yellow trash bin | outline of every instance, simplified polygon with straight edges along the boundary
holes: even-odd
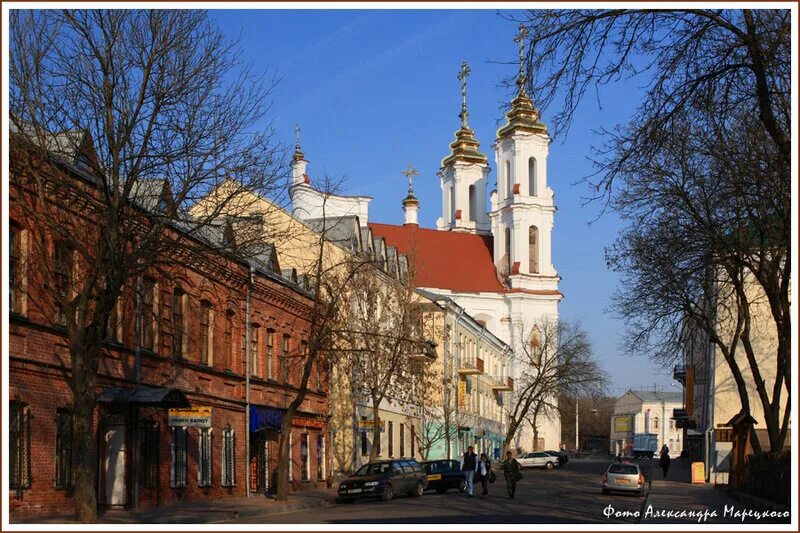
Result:
[[[691,465],[691,484],[701,484],[705,483],[705,477],[704,462],[693,462]]]

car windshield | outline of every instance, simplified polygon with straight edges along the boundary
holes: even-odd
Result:
[[[357,471],[356,470],[355,476],[366,476],[370,475],[381,474],[391,470],[391,463],[370,463],[363,466]]]
[[[638,470],[637,466],[633,465],[623,464],[614,464],[609,469],[609,473],[616,474],[630,475],[634,475],[638,474]]]

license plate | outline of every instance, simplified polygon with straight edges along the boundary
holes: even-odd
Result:
[[[361,493],[362,491],[362,489],[358,488],[356,489],[351,489],[347,490],[347,493],[351,493],[349,494],[356,493]]]
[[[617,478],[615,481],[616,484],[629,484],[630,482],[630,480],[626,478]]]
[[[428,475],[427,478],[430,481],[440,480],[442,479],[442,475],[440,474],[431,474],[433,475]]]

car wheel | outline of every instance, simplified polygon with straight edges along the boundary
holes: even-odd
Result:
[[[545,466],[547,470],[552,470],[554,468],[554,464],[553,463],[548,461]]]
[[[392,486],[388,484],[387,484],[384,489],[383,494],[382,492],[381,499],[384,501],[388,501],[392,500],[394,496],[394,492]]]
[[[422,482],[423,481],[418,481],[415,486],[415,490],[410,493],[414,497],[419,497],[423,495],[424,491],[424,486]]]
[[[447,490],[447,488],[438,488],[436,489],[435,489],[437,493],[442,494],[444,494]]]
[[[460,493],[465,493],[467,488],[466,481],[467,480],[460,480],[458,485],[458,489]]]

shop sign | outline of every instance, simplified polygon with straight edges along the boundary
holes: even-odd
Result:
[[[321,429],[324,428],[324,422],[320,420],[307,418],[293,418],[293,425],[297,427],[304,427]]]
[[[619,416],[614,418],[614,431],[617,433],[630,433],[632,430],[632,416]]]
[[[373,420],[359,420],[358,425],[359,429],[366,429],[370,430],[374,429],[375,424]],[[380,425],[380,431],[384,433],[385,427],[385,421],[381,419],[379,423]]]
[[[197,406],[188,408],[170,408],[168,411],[168,426],[211,428],[212,408],[204,406]]]

